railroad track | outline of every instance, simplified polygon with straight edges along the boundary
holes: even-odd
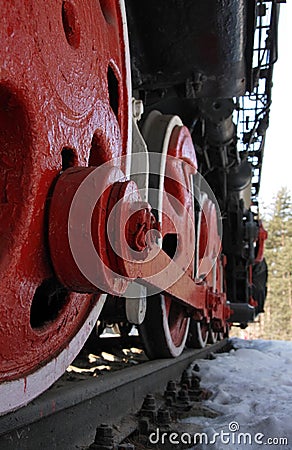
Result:
[[[213,353],[225,351],[230,345],[227,340],[222,340],[214,345],[198,350],[186,350],[179,358],[150,361],[146,361],[137,365],[110,372],[105,375],[96,377],[81,377],[67,375],[63,377],[50,389],[25,407],[13,413],[0,417],[0,448],[7,450],[49,450],[58,449],[62,450],[87,449],[94,440],[97,426],[104,423],[116,424],[120,422],[120,428],[116,427],[115,440],[119,443],[134,429],[135,425],[131,420],[121,420],[127,416],[136,413],[141,407],[144,397],[148,394],[157,394],[163,392],[168,381],[178,379],[184,370],[195,360],[209,357]]]

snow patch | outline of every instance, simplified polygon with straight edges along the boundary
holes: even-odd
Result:
[[[231,340],[236,350],[232,351],[228,354],[218,354],[215,360],[203,360],[198,362],[202,379],[201,386],[214,392],[212,397],[203,403],[222,414],[214,419],[202,417],[190,417],[183,422],[194,423],[202,427],[204,433],[208,435],[209,441],[206,445],[204,442],[193,448],[204,450],[210,448],[221,450],[228,449],[262,449],[266,447],[270,449],[292,449],[292,343],[283,341],[246,340],[235,338]],[[209,444],[215,433],[229,433],[230,442],[227,443],[228,438],[226,434],[224,443],[218,435],[215,444]],[[246,433],[247,442],[239,441],[239,433]],[[234,431],[229,428],[237,426],[232,423],[238,424],[240,430]],[[288,442],[280,441],[281,438],[286,438]],[[252,442],[248,441],[250,434]]]

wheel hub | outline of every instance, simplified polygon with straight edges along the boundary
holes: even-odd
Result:
[[[54,190],[50,206],[49,237],[51,256],[55,271],[61,283],[70,291],[85,292],[105,292],[114,295],[122,295],[125,291],[131,275],[124,265],[124,261],[144,260],[147,256],[150,248],[149,244],[148,233],[155,225],[155,220],[150,211],[150,206],[142,201],[136,184],[132,181],[126,181],[122,171],[111,164],[105,164],[97,168],[73,168],[66,171],[59,177]]]

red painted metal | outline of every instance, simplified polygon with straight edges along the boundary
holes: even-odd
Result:
[[[169,258],[164,252],[159,250],[160,258],[152,255],[158,251],[155,242],[146,234],[153,228],[158,228],[150,211],[149,205],[142,202],[134,181],[123,181],[123,173],[112,164],[105,164],[97,168],[71,168],[64,172],[59,178],[56,184],[50,206],[50,226],[49,230],[51,254],[54,268],[62,284],[70,290],[85,292],[105,291],[117,295],[123,294],[127,285],[126,277],[133,279],[139,278],[170,293],[172,297],[165,295],[165,313],[168,319],[170,332],[174,345],[180,345],[182,337],[186,333],[188,325],[188,314],[186,308],[173,301],[173,296],[186,304],[193,293],[187,291],[188,281],[191,290],[195,289],[191,278],[193,270],[194,236],[194,216],[192,192],[190,182],[190,175],[195,171],[195,164],[187,164],[191,159],[195,162],[193,145],[188,130],[184,127],[176,127],[174,137],[171,136],[169,147],[173,156],[167,161],[163,195],[163,217],[169,218],[160,228],[163,236],[174,230],[178,236],[178,256],[175,256],[175,263],[170,258],[170,275],[183,276],[183,286],[178,282],[174,284],[176,291],[169,291],[165,285],[161,288],[160,282],[166,281],[170,286],[174,281],[164,277],[163,270]],[[206,297],[206,291],[196,284],[196,292]],[[147,270],[154,275],[154,279],[147,279]],[[200,307],[204,309],[206,302],[200,301]],[[148,261],[145,265],[140,259]],[[185,265],[186,255],[189,259]],[[173,182],[176,188],[173,192]]]
[[[155,241],[155,235],[152,233],[148,233],[155,228],[160,234],[161,227],[158,221],[157,223],[153,214],[151,213],[149,204],[138,203],[138,206],[143,209],[138,209],[132,213],[131,217],[126,224],[126,240],[131,249],[137,252],[141,252],[141,259],[145,259],[143,254],[146,250],[147,254]],[[136,255],[139,257],[139,254]]]
[[[188,130],[184,127],[177,127],[172,132],[168,151],[172,155],[167,161],[165,175],[163,198],[163,218],[161,226],[161,233],[163,237],[170,233],[176,233],[178,237],[177,251],[173,259],[160,249],[157,245],[153,245],[151,250],[145,261],[141,262],[133,261],[124,261],[125,273],[136,277],[168,294],[164,296],[171,302],[170,298],[174,298],[191,311],[196,308],[195,316],[198,321],[204,317],[208,320],[218,320],[217,328],[223,329],[229,309],[225,307],[226,299],[220,279],[220,263],[221,242],[218,234],[217,219],[215,205],[207,198],[203,201],[199,253],[199,272],[202,276],[202,280],[198,283],[193,279],[194,249],[194,221],[193,200],[190,182],[190,175],[196,171],[196,162],[195,151]],[[215,263],[217,285],[213,286],[213,274],[212,268]],[[177,319],[177,327],[181,327],[181,321]],[[192,160],[192,165],[183,163],[188,163]],[[186,310],[183,311],[186,317]]]
[[[124,179],[125,167],[121,167],[118,158],[126,154],[129,136],[128,129],[129,109],[122,19],[118,1],[110,0],[96,1],[82,0],[66,1],[50,0],[41,4],[33,1],[10,3],[0,0],[1,12],[0,142],[1,146],[0,165],[1,176],[0,195],[1,268],[0,339],[0,382],[23,378],[48,362],[66,346],[82,325],[103,291],[122,295],[127,285],[125,277],[140,279],[164,291],[169,327],[174,344],[179,343],[186,330],[188,313],[196,308],[197,318],[211,317],[221,324],[228,313],[223,292],[211,292],[209,277],[199,283],[193,280],[194,211],[190,177],[197,169],[196,156],[191,137],[186,127],[176,125],[170,137],[163,192],[163,218],[160,230],[163,239],[169,234],[177,234],[176,257],[171,258],[155,244],[151,229],[158,228],[147,204],[142,203],[135,184]],[[214,244],[218,239],[215,227],[214,205],[209,201],[206,213],[213,224],[207,233],[207,260],[215,259]],[[95,253],[88,255],[85,250],[92,244]],[[98,180],[94,179],[96,169],[87,166],[99,166]],[[47,240],[47,228],[49,232],[50,252]]]
[[[80,0],[68,1],[50,0],[45,2],[25,1],[8,2],[1,0],[0,53],[1,76],[0,83],[0,168],[1,176],[0,195],[1,272],[0,289],[1,293],[0,308],[1,323],[0,332],[0,381],[20,378],[46,362],[65,347],[82,324],[99,297],[70,293],[63,289],[54,293],[55,275],[51,266],[46,239],[47,208],[52,186],[62,167],[62,149],[71,157],[63,159],[63,170],[73,164],[84,167],[90,164],[100,164],[124,153],[127,149],[128,135],[128,96],[122,19],[118,2],[111,0],[101,2]],[[55,312],[38,318],[43,306],[49,303],[51,299],[58,303]],[[51,298],[44,298],[48,293],[47,285],[51,286]]]
[[[95,292],[112,291],[115,282],[113,274],[110,272],[111,260],[107,252],[107,241],[106,214],[112,187],[112,182],[120,180],[123,175],[119,169],[111,164],[109,167],[98,169],[93,167],[87,168],[72,168],[67,170],[59,177],[54,190],[50,206],[49,233],[50,251],[54,269],[61,283],[71,291],[86,293]],[[121,280],[119,287],[123,293],[127,284]]]
[[[193,270],[195,241],[194,232],[194,207],[191,176],[196,170],[196,157],[190,133],[186,127],[179,125],[181,121],[178,117],[164,116],[155,111],[146,121],[144,131],[149,146],[150,156],[150,168],[153,155],[158,156],[157,151],[162,155],[157,161],[160,168],[159,178],[154,180],[150,174],[150,183],[157,188],[152,195],[158,209],[158,216],[161,221],[160,231],[163,251],[156,245],[152,243],[152,248],[145,262],[136,265],[136,274],[138,278],[142,278],[144,283],[148,283],[154,287],[156,292],[165,292],[148,299],[145,321],[140,328],[140,332],[148,357],[173,357],[179,355],[183,350],[187,337],[190,319],[188,306],[181,299],[190,298],[184,290],[187,286],[186,278],[180,286],[180,277],[185,275],[190,283]],[[127,263],[130,271],[132,266]],[[159,145],[152,145],[155,141]]]
[[[264,252],[265,242],[268,237],[268,233],[265,229],[261,220],[259,220],[259,227],[258,236],[256,242],[256,254],[254,262],[256,264],[258,264],[263,261],[264,256]],[[249,265],[249,284],[251,288],[253,284],[253,265]],[[252,295],[250,295],[249,302],[250,305],[256,308],[258,307],[258,301],[254,299]]]
[[[213,283],[212,274],[212,268],[221,252],[221,242],[218,234],[217,217],[216,209],[214,204],[209,198],[205,198],[201,207],[202,210],[201,215],[200,229],[199,244],[199,258],[198,277],[205,278],[211,287]]]
[[[184,339],[185,334],[188,330],[189,322],[189,317],[186,313],[186,309],[181,307],[183,306],[177,302],[174,302],[172,297],[164,294],[165,311],[167,319],[170,335],[174,346],[178,347],[182,344],[182,340]]]
[[[195,237],[194,234],[194,202],[191,183],[191,175],[195,173],[197,169],[197,163],[195,151],[189,131],[185,126],[175,126],[171,134],[168,147],[164,181],[163,204],[163,216],[161,228],[162,237],[172,233],[177,235],[177,247],[175,257],[176,264],[183,268],[188,277],[193,275],[193,261]]]
[[[211,321],[212,328],[216,331],[220,331],[225,329],[226,317],[229,318],[229,308],[225,308],[226,302],[226,297],[222,283],[221,276],[222,265],[221,256],[221,242],[218,233],[217,217],[215,205],[209,198],[204,198],[203,203],[201,206],[202,211],[201,216],[199,244],[199,259],[198,276],[203,279],[207,286],[206,305],[207,314],[204,320]]]
[[[59,177],[54,190],[50,207],[49,230],[49,237],[52,261],[56,273],[61,283],[71,291],[87,293],[105,292],[115,295],[122,295],[127,287],[128,281],[122,277],[135,278],[135,274],[128,273],[124,266],[124,261],[145,259],[150,250],[146,242],[146,234],[155,224],[155,220],[147,203],[141,201],[141,197],[134,181],[126,181],[122,171],[114,166],[114,161],[97,168],[72,168],[67,170]]]
[[[265,242],[268,237],[268,234],[263,225],[262,221],[259,221],[259,231],[257,241],[257,252],[255,260],[255,263],[258,263],[262,261],[264,256],[264,250]]]
[[[107,238],[109,242],[107,246],[107,251],[111,258],[111,267],[116,273],[126,277],[135,278],[135,274],[128,273],[127,268],[123,265],[125,261],[145,260],[155,240],[153,234],[149,231],[160,228],[151,212],[151,206],[146,202],[142,202],[138,188],[134,181],[127,181],[123,183],[115,183],[112,188],[109,204],[107,210]]]
[[[202,309],[206,303],[206,287],[204,283],[196,283],[189,274],[166,254],[156,243],[152,248],[145,261],[141,262],[125,261],[124,263],[128,273],[135,274],[137,279],[141,279],[145,283],[157,288],[162,291],[166,292],[171,296],[182,302],[186,307]]]

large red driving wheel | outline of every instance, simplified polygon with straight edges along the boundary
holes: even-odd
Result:
[[[48,387],[62,372],[79,351],[95,323],[104,300],[98,295],[77,294],[68,291],[60,283],[51,265],[48,247],[48,212],[54,183],[60,171],[73,166],[97,166],[127,152],[129,134],[129,71],[127,57],[127,39],[123,1],[107,0],[98,1],[82,0],[66,1],[59,0],[14,2],[0,1],[1,10],[0,89],[0,169],[1,173],[0,196],[0,271],[0,318],[0,415],[26,403]]]
[[[165,116],[154,110],[148,116],[144,124],[143,133],[150,155],[149,201],[161,224],[162,246],[163,250],[181,266],[185,263],[181,261],[189,261],[184,268],[192,276],[193,265],[194,239],[194,225],[193,221],[194,215],[191,175],[196,169],[196,157],[191,137],[188,130],[177,116]],[[145,320],[139,328],[146,352],[149,358],[169,357],[176,357],[183,351],[188,333],[189,325],[189,314],[185,307],[170,296],[163,293],[158,293],[147,298],[147,307]]]

